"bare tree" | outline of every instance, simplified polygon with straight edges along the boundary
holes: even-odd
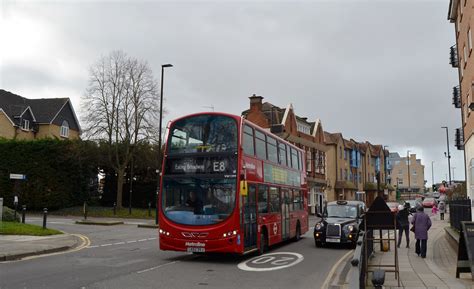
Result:
[[[115,51],[103,57],[91,67],[89,85],[83,98],[83,109],[85,117],[85,125],[84,134],[87,138],[107,143],[108,159],[110,165],[117,175],[117,206],[122,208],[122,191],[126,169],[134,153],[137,144],[148,141],[156,136],[156,125],[159,114],[158,85],[148,64],[128,56],[123,51]]]

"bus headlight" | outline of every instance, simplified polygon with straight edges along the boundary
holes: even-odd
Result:
[[[234,231],[230,231],[228,232],[223,234],[223,236],[224,238],[233,236],[237,235],[238,231],[236,230],[232,230]]]

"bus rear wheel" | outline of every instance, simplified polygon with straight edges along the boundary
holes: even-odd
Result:
[[[299,241],[301,238],[301,229],[299,221],[298,221],[296,229],[296,233],[294,239],[294,241]]]
[[[267,236],[265,232],[263,230],[260,235],[260,241],[259,252],[258,250],[259,255],[260,255],[264,254],[267,249],[268,243]]]

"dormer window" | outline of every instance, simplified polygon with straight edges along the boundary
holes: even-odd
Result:
[[[297,129],[298,131],[306,134],[310,134],[310,126],[306,124],[299,122],[297,122]]]
[[[60,129],[60,136],[63,137],[68,138],[69,136],[69,126],[67,121],[63,121],[62,125]]]
[[[28,130],[30,129],[29,120],[23,120],[22,123],[22,129],[24,130]]]

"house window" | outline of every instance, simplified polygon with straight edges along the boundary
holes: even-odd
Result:
[[[398,185],[403,185],[403,179],[398,179]]]
[[[29,128],[29,120],[23,120],[22,125],[22,129],[25,130],[29,130],[30,126]]]
[[[63,121],[62,125],[60,129],[60,136],[63,137],[68,138],[69,136],[69,126],[67,121]]]
[[[398,174],[400,175],[404,174],[403,173],[402,169],[399,169]]]
[[[417,174],[416,170],[413,170],[413,175],[417,175]]]

